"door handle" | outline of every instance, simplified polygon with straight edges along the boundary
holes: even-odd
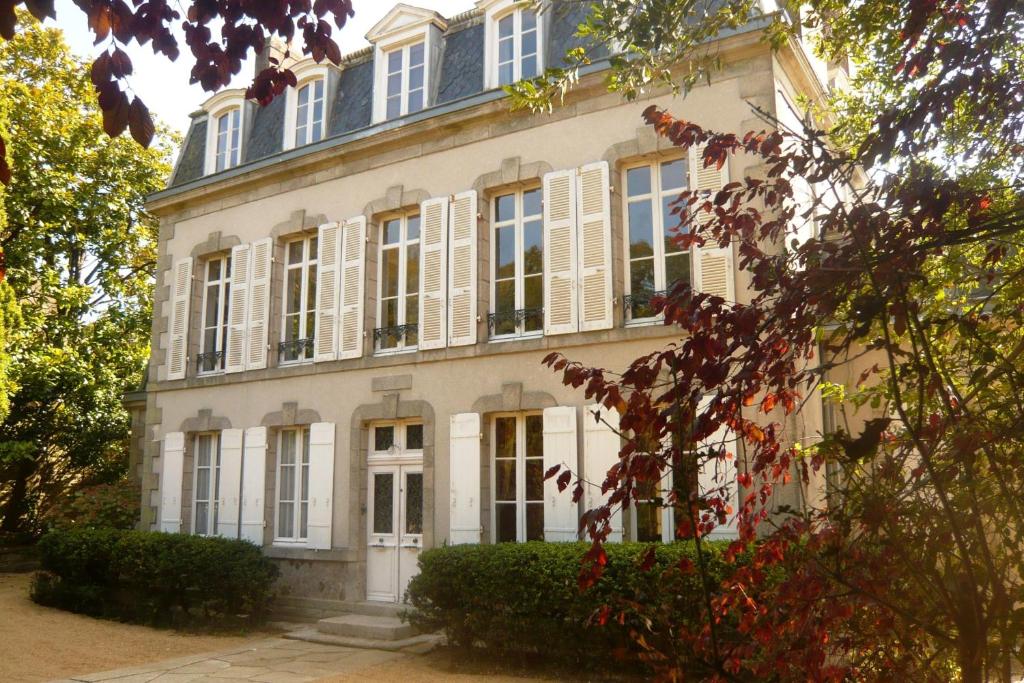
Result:
[[[409,544],[405,543],[401,544],[402,549],[403,548],[412,548],[419,549],[420,545],[416,543]]]

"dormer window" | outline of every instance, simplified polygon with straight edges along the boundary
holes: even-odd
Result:
[[[246,129],[250,121],[250,105],[245,99],[243,89],[231,89],[214,95],[202,107],[208,114],[204,168],[205,175],[220,172],[238,166],[244,159]]]
[[[323,138],[324,120],[324,78],[318,78],[299,87],[296,100],[295,146],[299,146],[319,141]]]
[[[330,93],[334,92],[333,85],[335,76],[337,72],[325,63],[317,64],[310,57],[299,61],[290,67],[296,77],[297,85],[286,90],[286,109],[285,113],[283,149],[290,149],[318,142],[328,136],[328,125],[330,114]]]
[[[387,71],[386,84],[386,116],[388,120],[419,111],[424,108],[425,96],[425,42],[419,42],[386,52]]]
[[[234,108],[222,114],[216,118],[216,142],[215,171],[218,172],[238,165],[240,153],[241,119],[239,108]]]
[[[485,12],[485,78],[487,88],[498,88],[525,79],[535,78],[543,72],[544,16],[534,7],[529,7],[517,0],[479,0],[476,5]]]

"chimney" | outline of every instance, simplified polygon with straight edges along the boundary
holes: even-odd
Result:
[[[271,66],[270,59],[272,57],[279,61],[277,66],[280,67],[288,52],[287,46],[283,40],[276,36],[271,36],[266,42],[264,48],[256,55],[254,67],[254,76],[258,74],[269,66]]]

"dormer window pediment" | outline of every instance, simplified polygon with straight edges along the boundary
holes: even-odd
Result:
[[[366,38],[374,45],[374,73],[373,122],[377,123],[414,113],[431,105],[436,84],[442,34],[447,27],[446,21],[436,12],[399,3],[367,33]]]
[[[244,157],[243,145],[251,117],[251,104],[244,98],[245,89],[233,89],[220,92],[209,99],[203,106],[208,115],[204,168],[204,176],[237,166]]]
[[[286,89],[286,105],[284,127],[283,149],[290,149],[317,142],[326,137],[330,113],[331,93],[333,93],[338,71],[326,62],[318,64],[309,57],[289,67],[296,76],[296,87]]]
[[[485,88],[490,89],[501,87],[523,79],[532,79],[544,71],[544,48],[547,28],[545,24],[549,13],[516,0],[478,0],[477,8],[485,14]]]

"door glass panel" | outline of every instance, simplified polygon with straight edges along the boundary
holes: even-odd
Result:
[[[394,530],[394,473],[387,472],[374,474],[373,509],[373,534],[392,534]]]
[[[514,417],[500,417],[495,420],[495,453],[497,458],[515,458],[516,454],[516,444],[515,440],[516,420]]]
[[[526,541],[540,541],[544,540],[543,529],[543,516],[544,508],[543,503],[527,503],[526,508]]]
[[[526,499],[535,501],[539,500],[543,500],[543,461],[537,457],[533,459],[528,459],[526,463]]]
[[[503,542],[517,542],[516,513],[516,503],[498,503],[496,506],[496,541],[500,543]]]
[[[526,458],[543,457],[543,415],[528,415],[525,420],[526,422]]]
[[[497,459],[496,463],[495,482],[496,492],[495,496],[498,501],[516,501],[516,461],[513,459]]]
[[[423,446],[423,424],[406,425],[406,442],[405,446],[407,450],[422,450]]]
[[[374,449],[377,451],[388,451],[394,443],[394,426],[379,426],[374,428]]]
[[[405,479],[405,534],[423,534],[423,475],[419,472],[408,472]]]

